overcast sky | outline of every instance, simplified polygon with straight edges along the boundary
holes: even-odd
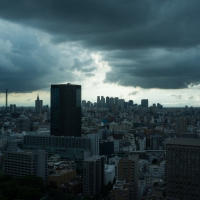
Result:
[[[9,104],[14,103],[18,106],[33,105],[38,93],[45,104],[49,104],[50,95],[49,93],[51,84],[69,83],[82,85],[82,99],[96,101],[96,96],[106,96],[123,98],[127,101],[131,99],[138,104],[143,97],[149,99],[150,104],[159,102],[165,106],[199,106],[200,96],[200,0],[167,0],[163,1],[157,0],[108,0],[43,0],[39,1],[27,0],[0,0],[0,106],[5,105],[5,88],[9,90]]]

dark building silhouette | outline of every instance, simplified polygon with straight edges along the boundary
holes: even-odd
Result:
[[[178,136],[182,137],[182,135],[187,133],[187,119],[184,117],[178,117],[180,118],[176,118],[175,123],[175,132]]]
[[[12,113],[16,113],[16,105],[14,104],[10,104],[10,112]]]
[[[60,136],[81,136],[81,85],[72,85],[68,83],[68,84],[55,85],[51,85],[51,135]]]
[[[99,154],[102,155],[109,155],[114,154],[114,143],[113,142],[101,141],[99,145]]]
[[[17,121],[16,126],[17,124],[17,129],[21,131],[30,131],[30,119],[27,117],[21,117],[23,118],[18,118]]]
[[[35,100],[35,112],[37,113],[41,113],[42,111],[43,104],[43,100],[40,100],[39,98],[39,94],[37,97],[37,100]]]
[[[148,108],[148,99],[142,99],[141,102],[141,107],[146,108]]]
[[[171,200],[180,199],[180,200],[185,199],[195,200],[199,199],[200,195],[200,139],[180,138],[174,138],[169,140],[166,146],[166,175],[167,183],[166,181],[167,187],[167,199]]]
[[[104,156],[99,156],[95,155],[88,158],[83,161],[83,195],[88,196],[93,198],[96,195],[100,195],[104,185],[104,168],[106,157]]]
[[[133,106],[133,100],[129,100],[128,104],[129,106]]]

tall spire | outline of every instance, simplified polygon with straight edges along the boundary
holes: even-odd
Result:
[[[38,93],[37,100],[39,100],[39,95]]]

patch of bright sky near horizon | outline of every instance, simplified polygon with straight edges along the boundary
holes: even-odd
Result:
[[[27,54],[27,59],[30,62],[35,59],[41,60],[37,64],[42,66],[38,66],[37,70],[30,69],[30,66],[25,66],[25,72],[30,72],[34,78],[33,80],[38,82],[38,84],[44,84],[44,88],[41,90],[33,90],[33,92],[28,91],[24,93],[17,92],[9,93],[8,104],[15,104],[18,106],[34,106],[34,104],[38,94],[43,101],[43,105],[50,104],[50,84],[57,83],[65,83],[78,84],[82,85],[82,99],[93,102],[96,102],[97,96],[101,96],[118,97],[127,101],[131,99],[136,103],[140,104],[141,99],[149,99],[149,105],[156,103],[161,103],[166,107],[195,106],[199,106],[200,97],[199,93],[200,85],[190,86],[186,89],[143,89],[139,87],[121,86],[114,83],[105,83],[106,72],[110,72],[111,68],[107,62],[102,59],[106,55],[106,51],[98,52],[83,48],[78,42],[70,42],[58,44],[51,43],[51,35],[36,29],[26,27],[2,20],[0,20],[0,59],[4,66],[4,71],[0,67],[0,73],[5,73],[5,77],[8,72],[16,73],[16,76],[18,76],[17,72],[24,69],[15,64],[13,59],[9,60],[8,58],[13,58],[20,57],[23,49],[22,48],[26,49],[26,45],[32,45],[31,49],[29,49],[23,54]],[[24,79],[29,75],[23,72],[23,76],[20,77],[19,82],[13,83],[11,84],[28,84],[28,80]],[[5,94],[0,92],[0,106],[5,106]],[[37,77],[37,73],[43,73],[42,77]],[[27,42],[31,40],[32,44]],[[1,88],[2,83],[0,79]],[[8,93],[10,88],[8,87]]]

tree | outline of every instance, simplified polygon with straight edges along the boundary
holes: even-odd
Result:
[[[43,193],[42,192],[39,188],[36,188],[28,186],[23,186],[22,188],[21,186],[18,192],[18,198],[22,199],[26,200],[24,199],[33,200],[39,200],[42,196]]]
[[[36,188],[40,188],[43,192],[44,188],[44,182],[42,178],[40,177],[38,177],[34,175],[24,175],[23,177],[19,178],[19,184],[22,186],[28,186]]]

